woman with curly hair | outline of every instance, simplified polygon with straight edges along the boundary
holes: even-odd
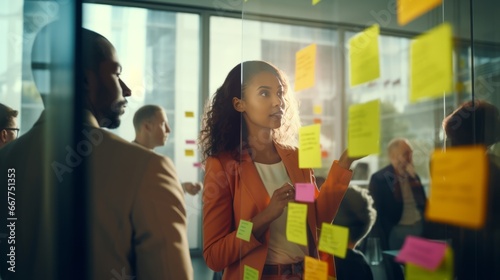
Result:
[[[259,279],[302,279],[304,257],[309,256],[330,261],[330,274],[334,276],[333,259],[318,253],[317,247],[320,228],[323,222],[331,224],[352,176],[349,168],[354,159],[348,157],[345,151],[340,160],[333,163],[327,178],[320,191],[316,188],[316,202],[308,203],[307,224],[308,246],[303,246],[287,241],[286,234],[287,204],[295,198],[294,183],[316,183],[312,169],[299,169],[298,151],[295,145],[299,125],[298,107],[292,95],[288,93],[288,83],[283,73],[273,65],[263,61],[249,61],[239,64],[230,71],[223,84],[216,92],[211,103],[207,106],[199,141],[205,165],[205,189],[203,195],[203,211],[204,257],[208,266],[215,271],[224,271],[223,279],[243,279],[244,271],[249,267],[259,271]],[[253,222],[250,238],[248,242],[237,237],[237,231],[241,220]]]

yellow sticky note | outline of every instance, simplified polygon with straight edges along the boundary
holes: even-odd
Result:
[[[194,156],[194,150],[193,150],[187,149],[189,150],[185,150],[185,156]]]
[[[356,35],[349,41],[349,59],[350,65],[349,69],[350,73],[350,85],[353,86],[361,84],[375,79],[380,77],[379,43],[378,45],[380,30],[379,25],[375,24]]]
[[[303,204],[299,203],[289,202],[288,205],[286,232],[287,240],[301,245],[307,246],[307,204]]]
[[[446,250],[445,255],[443,261],[439,267],[435,271],[431,271],[407,262],[405,272],[406,276],[405,279],[408,280],[453,280],[454,263],[453,258],[453,253],[452,249],[448,247]]]
[[[315,82],[316,50],[316,44],[312,44],[296,52],[295,82],[295,91],[298,91],[309,88],[314,86]]]
[[[253,223],[249,221],[241,220],[237,231],[237,238],[239,238],[248,242],[250,241],[250,238],[252,233]]]
[[[312,5],[315,5],[321,1],[322,0],[312,0]]]
[[[244,273],[243,280],[258,280],[259,278],[259,272],[258,270],[246,265],[244,265]]]
[[[398,25],[405,25],[409,22],[413,20],[423,14],[438,6],[442,3],[442,0],[398,0],[397,5],[397,9]]]
[[[346,227],[339,226],[326,223],[323,222],[320,236],[318,250],[337,256],[344,259],[347,251],[349,229]]]
[[[365,156],[371,154],[378,154],[380,149],[380,100],[375,100],[363,104],[353,105],[349,107],[348,130],[348,152],[350,157]]]
[[[320,132],[321,124],[316,124],[308,126],[301,127],[299,131],[299,168],[322,168],[321,156],[320,137]]]
[[[194,112],[188,111],[185,112],[185,116],[186,118],[190,118],[194,117]]]
[[[305,264],[304,269],[304,280],[327,280],[328,278],[328,267],[326,262],[307,256],[305,256],[304,261]]]
[[[411,42],[410,51],[410,101],[415,102],[421,99],[428,98],[436,98],[451,94],[452,88],[452,27],[449,23],[444,23],[424,34],[417,37]]]
[[[313,110],[314,114],[318,115],[322,114],[323,109],[321,105],[314,105]]]
[[[488,169],[488,160],[484,146],[470,146],[466,147],[449,148],[445,152],[436,150],[432,155],[431,160],[431,178],[429,203],[426,212],[427,219],[440,222],[477,229],[482,227],[485,221]]]

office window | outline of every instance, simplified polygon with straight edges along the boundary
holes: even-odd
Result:
[[[222,84],[226,76],[233,67],[242,61],[251,60],[262,60],[270,62],[285,72],[290,83],[289,89],[300,102],[300,114],[302,125],[311,125],[315,119],[321,119],[321,141],[322,149],[328,152],[323,157],[323,169],[316,169],[317,175],[325,175],[334,159],[340,156],[341,127],[340,122],[341,113],[340,82],[340,75],[338,39],[337,31],[331,29],[300,26],[259,21],[219,17],[213,16],[210,20],[210,94],[215,93],[216,89]],[[295,55],[297,51],[313,43],[317,43],[317,55],[316,82],[314,87],[299,92],[293,93],[295,79]],[[315,106],[319,106],[323,109],[321,114],[315,114],[313,110]]]

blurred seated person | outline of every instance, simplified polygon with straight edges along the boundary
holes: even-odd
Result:
[[[171,131],[166,114],[162,107],[155,105],[144,105],[135,112],[133,122],[136,134],[135,140],[131,141],[148,149],[152,150],[157,147],[164,146]],[[196,195],[202,188],[202,182],[185,182],[181,184],[184,191],[192,195]]]
[[[490,147],[500,140],[500,117],[499,110],[493,105],[484,101],[469,101],[464,103],[452,113],[443,120],[443,127],[451,147],[483,145],[487,148],[489,173],[488,178],[486,221],[482,229],[476,230],[454,227],[451,238],[455,256],[455,275],[457,280],[468,279],[498,279],[500,275],[500,268],[499,264],[500,256],[500,159],[490,152]]]
[[[17,126],[17,121],[18,111],[14,110],[11,108],[1,103],[0,104],[0,148],[1,148],[8,143],[16,139],[18,135],[19,129]]]
[[[380,238],[382,250],[399,250],[402,246],[407,235],[421,236],[423,229],[423,215],[426,203],[426,198],[424,190],[419,177],[415,171],[412,158],[413,150],[408,140],[403,138],[397,138],[390,141],[388,145],[388,153],[391,163],[375,173],[370,177],[369,187],[370,193],[374,200],[375,209],[377,210],[377,219],[374,227],[370,235],[376,237]]]
[[[370,267],[362,252],[356,250],[356,246],[363,240],[370,231],[376,220],[377,213],[373,206],[373,200],[367,189],[353,185],[348,188],[339,208],[337,215],[334,220],[333,224],[349,228],[349,237],[347,253],[344,259],[335,256],[337,276],[337,280],[347,280],[354,279],[373,280],[372,272]]]

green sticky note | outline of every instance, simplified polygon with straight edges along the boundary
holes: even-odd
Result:
[[[299,203],[289,202],[288,205],[286,232],[287,240],[301,245],[307,246],[307,205]]]
[[[354,86],[376,79],[380,77],[380,70],[379,43],[378,45],[380,30],[379,25],[375,24],[356,35],[349,41],[349,59],[350,65],[349,69],[350,75],[350,85]]]
[[[334,225],[323,222],[320,236],[318,250],[337,256],[344,259],[347,251],[349,229],[345,227]]]
[[[451,25],[447,23],[443,23],[424,34],[417,37],[411,42],[410,53],[410,73],[411,77],[410,86],[410,101],[415,102],[422,99],[435,98],[441,98],[452,93],[453,74],[452,73],[452,29]]]
[[[453,252],[451,248],[447,247],[443,261],[439,267],[435,271],[431,271],[407,262],[405,272],[406,276],[405,279],[408,280],[452,280],[453,278],[454,265],[453,262]]]
[[[245,265],[244,266],[244,273],[243,280],[258,280],[259,278],[259,271],[249,266]]]
[[[350,157],[358,157],[373,154],[378,154],[380,149],[380,137],[381,133],[380,124],[380,100],[376,100],[361,104],[351,105],[349,109],[348,128],[348,152]]]
[[[322,166],[321,156],[320,137],[320,124],[316,124],[312,125],[306,126],[300,128],[299,133],[299,168],[321,168]]]
[[[253,223],[249,221],[241,220],[237,231],[237,238],[239,238],[248,242],[250,241],[250,238],[252,233]]]

